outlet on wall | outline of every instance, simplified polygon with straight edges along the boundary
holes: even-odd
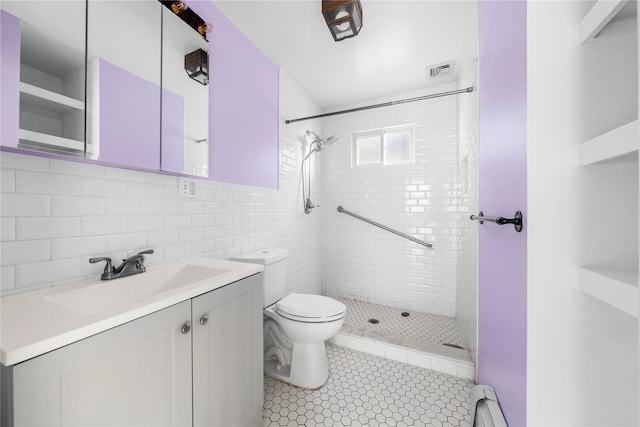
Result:
[[[180,177],[179,180],[179,196],[183,198],[196,199],[198,198],[197,186],[197,182],[194,178]]]

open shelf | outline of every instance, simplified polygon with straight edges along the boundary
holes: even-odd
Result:
[[[606,38],[633,34],[636,30],[635,1],[625,0],[598,0],[580,23],[580,42],[587,43],[598,38]]]
[[[21,129],[19,131],[19,141],[28,141],[34,145],[38,145],[51,147],[62,148],[68,150],[84,151],[84,141],[75,140],[32,131]]]
[[[580,266],[579,271],[578,286],[580,290],[610,305],[625,313],[638,317],[638,271],[632,271],[589,268]]]
[[[84,111],[85,107],[85,102],[54,92],[29,84],[24,82],[20,82],[20,91],[22,100],[25,104],[43,109],[49,111],[60,113],[66,112],[70,110],[77,110]]]
[[[579,165],[584,166],[608,162],[631,161],[637,161],[638,157],[639,141],[639,130],[638,119],[592,139],[581,144],[579,148]]]

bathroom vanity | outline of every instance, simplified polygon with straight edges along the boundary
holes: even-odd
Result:
[[[110,281],[89,280],[2,298],[2,341],[1,345],[2,379],[2,426],[43,425],[170,425],[174,426],[197,425],[261,425],[263,386],[262,350],[262,266],[210,259],[200,258],[149,267],[146,273]]]

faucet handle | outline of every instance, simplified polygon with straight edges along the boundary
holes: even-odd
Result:
[[[142,251],[138,253],[138,255],[153,254],[154,252],[154,250],[152,249],[147,249],[149,250]]]
[[[114,273],[115,272],[115,268],[113,267],[111,258],[107,257],[98,257],[96,258],[90,258],[89,261],[91,263],[98,263],[96,262],[106,261],[106,263],[103,274],[102,275],[102,279],[105,280],[105,277],[110,279],[110,275]]]

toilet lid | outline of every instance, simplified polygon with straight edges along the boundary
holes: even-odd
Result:
[[[318,295],[306,294],[299,294],[293,293],[279,300],[276,305],[276,310],[281,313],[302,318],[325,318],[340,315],[346,311],[346,306],[340,302],[330,298]]]

